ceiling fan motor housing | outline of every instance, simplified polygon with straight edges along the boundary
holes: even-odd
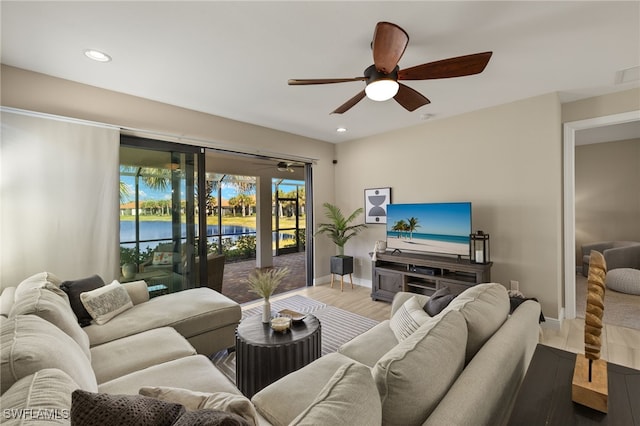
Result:
[[[382,72],[377,70],[375,65],[372,65],[364,70],[364,75],[367,79],[367,85],[373,82],[377,81],[381,79],[386,79],[396,81],[398,80],[398,76],[399,66],[396,66],[388,75]]]

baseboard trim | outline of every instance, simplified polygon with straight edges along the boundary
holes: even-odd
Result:
[[[561,308],[559,318],[550,318],[545,316],[545,322],[541,324],[542,329],[543,328],[555,330],[560,330],[562,327],[562,323],[564,319],[564,308]]]
[[[372,280],[367,279],[363,279],[358,277],[353,276],[353,284],[356,285],[369,288],[372,288]],[[329,284],[331,281],[331,275],[327,275],[325,276],[319,277],[313,280],[313,285],[320,285]],[[339,286],[340,279],[336,275],[334,279],[334,284],[337,282]],[[345,285],[349,285],[349,277],[345,275]]]

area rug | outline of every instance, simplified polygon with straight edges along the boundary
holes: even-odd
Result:
[[[640,329],[640,296],[622,293],[608,289],[605,290],[603,323],[611,325],[619,326],[636,329]],[[576,279],[576,316],[580,318],[584,318],[586,309],[586,299],[588,283],[587,278],[577,274]]]
[[[378,324],[377,321],[298,295],[297,295],[271,303],[272,313],[284,309],[289,309],[305,313],[311,313],[319,319],[321,324],[322,348],[322,355],[337,351],[340,346]],[[235,352],[229,353],[222,351],[215,354],[211,357],[213,364],[235,384]],[[253,315],[259,315],[262,311],[262,305],[243,311],[243,319]]]

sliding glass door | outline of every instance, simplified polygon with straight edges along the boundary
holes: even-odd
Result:
[[[120,260],[122,268],[121,282],[141,280],[147,281],[151,295],[180,291],[195,286],[197,258],[200,249],[197,237],[200,231],[200,222],[197,195],[198,168],[202,162],[200,148],[152,140],[123,136],[121,140],[120,157]]]

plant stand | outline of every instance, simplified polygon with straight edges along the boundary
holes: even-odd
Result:
[[[344,281],[344,275],[349,275],[349,279],[351,284],[351,288],[353,289],[352,273],[353,273],[353,256],[340,255],[338,256],[331,256],[331,288],[333,288],[334,279],[334,275],[340,275],[341,292],[343,291]]]

